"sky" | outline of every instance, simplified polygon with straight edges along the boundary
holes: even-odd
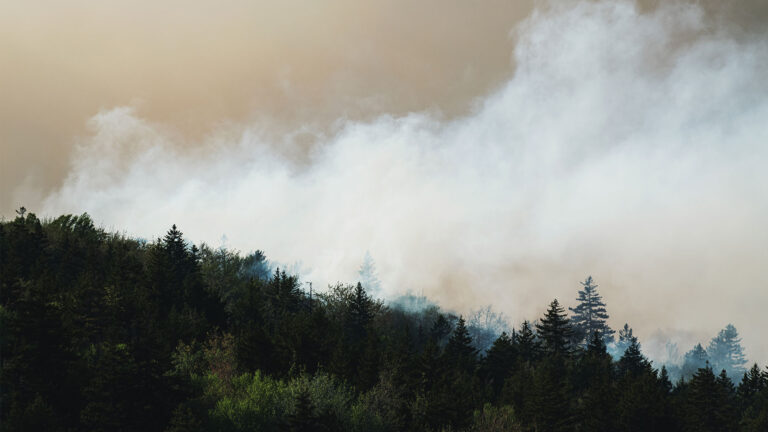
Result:
[[[615,329],[629,322],[651,356],[661,362],[670,357],[666,342],[677,342],[680,355],[697,342],[705,343],[729,322],[739,328],[750,360],[768,363],[768,347],[761,330],[768,327],[768,277],[764,270],[768,257],[768,78],[768,5],[761,1],[635,2],[625,0],[538,2],[431,0],[199,2],[0,2],[0,213],[10,218],[21,204],[41,216],[87,212],[105,227],[152,240],[176,223],[190,240],[247,252],[258,249],[317,285],[353,281],[367,251],[375,260],[385,295],[420,292],[461,313],[489,304],[515,322],[538,317],[553,298],[572,306],[581,280],[591,274],[599,284]]]

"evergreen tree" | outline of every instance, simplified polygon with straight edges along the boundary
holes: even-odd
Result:
[[[686,400],[686,413],[685,422],[686,430],[693,432],[720,432],[735,431],[737,427],[735,414],[735,407],[731,401],[727,386],[717,379],[709,366],[698,370],[691,380],[688,394]],[[729,379],[725,375],[725,380]]]
[[[638,376],[645,372],[650,372],[651,368],[650,363],[642,354],[640,350],[640,344],[638,343],[636,338],[634,338],[619,361],[618,366],[619,375],[623,376],[627,375]]]
[[[597,290],[598,285],[594,283],[593,278],[589,275],[585,281],[580,283],[584,288],[578,292],[577,300],[579,304],[574,308],[569,308],[572,313],[571,322],[574,329],[574,340],[579,344],[588,345],[594,332],[600,332],[605,339],[606,343],[612,342],[614,331],[607,325],[606,321],[609,317],[606,310],[606,306]]]
[[[445,348],[444,357],[450,365],[457,367],[461,370],[468,372],[473,371],[477,358],[477,351],[472,345],[472,340],[470,336],[464,318],[460,316],[452,334]]]
[[[712,339],[707,350],[713,367],[726,370],[729,376],[736,378],[741,376],[745,371],[744,366],[747,362],[737,330],[732,324],[728,324],[725,328],[720,331],[717,336]]]
[[[683,365],[681,369],[682,378],[688,378],[697,373],[699,369],[708,367],[710,360],[707,351],[703,348],[701,344],[697,344],[689,351],[684,356]]]
[[[373,295],[378,295],[381,288],[381,286],[374,261],[370,253],[366,252],[363,263],[362,264],[358,271],[359,279],[360,282],[367,292]]]
[[[374,315],[373,302],[366,292],[362,284],[358,282],[354,291],[349,307],[349,322],[353,338],[357,341],[363,340],[366,336],[367,332],[367,328]]]
[[[483,360],[483,366],[487,374],[489,380],[495,397],[498,396],[502,389],[505,381],[515,362],[517,357],[517,348],[512,338],[507,335],[505,331],[496,339]]]
[[[308,388],[302,386],[295,398],[294,407],[293,412],[288,416],[287,421],[288,430],[292,432],[313,432],[321,430],[321,424],[313,406]]]
[[[565,354],[570,352],[570,342],[573,332],[572,328],[566,315],[564,310],[556,299],[551,302],[547,311],[536,326],[538,335],[543,342],[545,350],[552,354]]]
[[[615,407],[616,392],[613,383],[612,358],[607,352],[603,336],[598,332],[594,332],[584,356],[579,360],[574,377],[574,386],[581,391],[580,405],[578,411],[583,430],[608,432],[616,430],[615,421],[616,416]]]
[[[526,319],[523,323],[520,331],[516,333],[516,339],[515,341],[518,348],[518,352],[522,360],[530,362],[537,358],[540,350],[540,345],[538,340],[531,327],[530,323]]]
[[[623,354],[626,350],[633,342],[637,342],[637,338],[633,335],[633,331],[631,327],[629,327],[628,323],[625,323],[623,327],[619,332],[619,339],[616,344],[616,349],[619,354]]]

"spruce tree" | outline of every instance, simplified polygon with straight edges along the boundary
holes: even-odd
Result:
[[[618,365],[619,375],[622,376],[629,375],[634,376],[638,376],[645,372],[650,372],[651,369],[650,364],[647,359],[643,356],[640,350],[640,345],[635,337],[619,361]]]
[[[517,354],[517,348],[512,339],[504,331],[494,342],[483,360],[483,366],[486,372],[495,396],[499,394],[508,375],[516,360]]]
[[[707,367],[710,363],[710,359],[708,354],[701,344],[697,344],[689,351],[684,356],[683,365],[681,369],[682,377],[686,379],[694,375],[699,369]]]
[[[728,388],[724,383],[722,378],[718,379],[714,374],[711,368],[707,366],[698,370],[691,380],[686,400],[685,430],[693,432],[714,432],[735,431],[737,427],[735,412],[735,407],[731,401]]]
[[[372,257],[369,252],[366,252],[363,263],[362,264],[358,271],[360,282],[365,289],[372,295],[376,296],[380,290],[380,282],[377,273],[375,264]]]
[[[544,344],[544,349],[551,354],[565,354],[570,352],[570,341],[573,334],[573,331],[565,312],[556,299],[551,302],[548,310],[536,326],[538,335]]]
[[[457,324],[446,346],[444,353],[444,357],[448,363],[458,368],[467,372],[471,372],[474,368],[477,358],[477,351],[472,345],[472,340],[470,336],[464,318],[460,316]]]
[[[520,331],[516,333],[516,337],[515,341],[518,348],[518,352],[521,360],[531,362],[537,358],[540,350],[540,345],[538,340],[531,327],[530,323],[526,319],[523,323]]]
[[[637,341],[637,338],[633,335],[633,331],[631,327],[626,322],[623,327],[619,332],[619,339],[617,342],[615,347],[619,354],[623,354],[633,341]]]
[[[721,369],[725,369],[729,376],[735,378],[740,377],[745,371],[744,365],[747,363],[741,344],[741,340],[736,329],[732,324],[728,324],[725,328],[720,331],[717,336],[712,339],[707,350],[710,360],[714,367]]]
[[[579,344],[587,345],[590,341],[592,333],[600,332],[607,343],[612,342],[614,331],[607,325],[606,321],[609,317],[606,310],[606,306],[597,290],[598,285],[594,283],[593,278],[589,275],[585,281],[580,283],[584,288],[578,292],[577,300],[579,304],[574,308],[569,308],[572,313],[571,322],[574,329],[574,340]]]

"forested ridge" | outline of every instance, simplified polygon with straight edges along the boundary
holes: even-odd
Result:
[[[157,241],[149,242],[97,228],[88,215],[68,215],[44,221],[22,210],[16,219],[0,222],[0,430],[5,431],[429,431],[768,431],[768,368],[747,365],[736,329],[728,324],[706,348],[699,344],[686,354],[684,363],[675,370],[655,366],[642,352],[642,345],[627,324],[617,333],[607,325],[608,311],[591,276],[583,282],[570,309],[553,300],[542,317],[500,334],[487,346],[478,343],[477,333],[465,319],[431,304],[418,309],[381,301],[368,294],[370,281],[312,291],[295,276],[269,266],[263,252],[242,255],[219,248],[189,245],[175,225]]]

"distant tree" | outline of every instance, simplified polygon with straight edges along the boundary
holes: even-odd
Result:
[[[628,375],[637,376],[645,372],[649,372],[651,368],[650,363],[642,354],[640,350],[640,345],[637,340],[637,338],[634,338],[619,361],[618,366],[619,375],[622,376]]]
[[[512,338],[508,336],[506,332],[502,332],[502,334],[496,339],[483,360],[483,366],[486,372],[495,396],[498,396],[502,389],[506,378],[507,378],[517,358],[517,347]]]
[[[746,372],[745,372],[738,388],[738,395],[741,402],[742,406],[746,406],[752,403],[754,397],[762,391],[763,389],[768,388],[768,376],[764,375],[757,364],[755,364]]]
[[[458,321],[445,348],[444,356],[449,363],[467,372],[473,371],[477,360],[477,350],[473,347],[471,338],[467,329],[465,321],[463,317],[459,317]]]
[[[737,427],[737,419],[735,415],[735,407],[731,400],[728,389],[722,380],[728,380],[727,376],[719,379],[715,376],[710,367],[699,368],[691,380],[686,402],[685,430],[693,432],[720,432],[735,431]]]
[[[617,352],[619,356],[623,354],[626,350],[633,342],[637,342],[637,338],[633,335],[633,331],[631,327],[626,322],[623,327],[619,332],[619,338],[617,342],[615,347]]]
[[[584,288],[578,292],[577,300],[579,304],[574,308],[569,308],[572,313],[571,319],[571,323],[574,329],[574,340],[579,344],[585,346],[590,342],[592,334],[599,331],[605,339],[606,344],[612,342],[614,331],[607,325],[606,321],[609,317],[606,310],[606,306],[597,290],[598,285],[594,283],[593,277],[588,276],[585,281],[580,283]]]
[[[565,313],[565,311],[556,299],[551,302],[547,311],[536,326],[538,335],[543,342],[545,350],[552,354],[567,354],[570,350],[570,342],[573,332],[573,330]]]
[[[366,252],[363,263],[362,264],[358,271],[359,281],[366,290],[366,291],[372,295],[379,295],[381,287],[374,261],[370,253]]]
[[[694,375],[699,369],[709,367],[710,365],[710,359],[708,354],[701,344],[697,344],[689,351],[684,355],[683,364],[681,370],[682,377],[686,379]]]
[[[616,431],[615,422],[616,416],[615,407],[616,393],[614,384],[612,358],[607,352],[603,336],[598,332],[594,332],[584,355],[579,359],[573,379],[574,385],[581,394],[578,410],[581,425],[584,430],[595,431]]]
[[[363,339],[367,333],[367,327],[373,318],[374,314],[374,302],[366,292],[362,284],[358,282],[354,291],[349,307],[349,321],[351,329],[353,333],[353,337]]]
[[[724,328],[711,341],[707,350],[710,360],[714,367],[725,370],[729,376],[734,378],[741,377],[745,371],[744,366],[747,362],[737,330],[731,323]]]
[[[521,360],[530,362],[537,358],[540,348],[539,342],[531,327],[530,323],[528,321],[524,321],[521,327],[521,330],[515,334],[515,340]]]

